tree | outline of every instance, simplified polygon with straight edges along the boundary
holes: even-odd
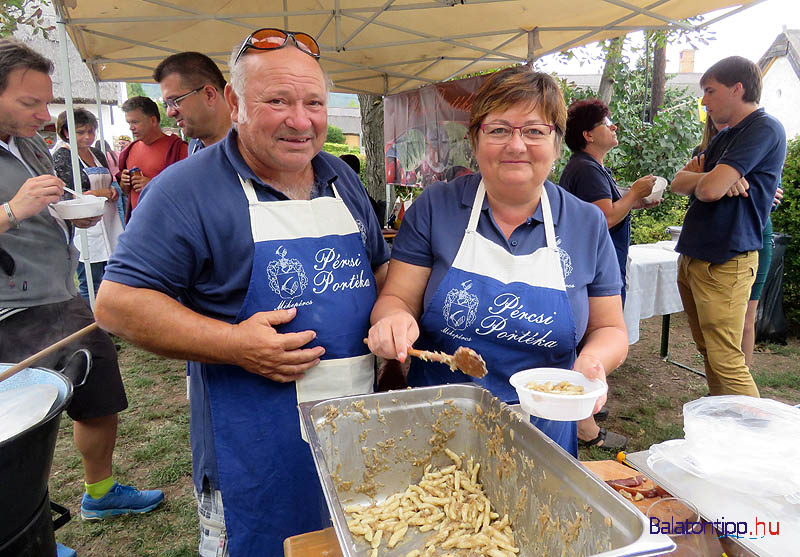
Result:
[[[385,200],[389,203],[389,199],[386,199],[385,176],[386,176],[384,154],[384,104],[382,96],[363,94],[358,95],[360,107],[362,127],[363,145],[366,156],[366,168],[364,172],[366,190],[375,200]]]
[[[51,25],[46,25],[46,21],[44,17],[43,7],[49,5],[48,0],[3,0],[0,12],[0,37],[12,37],[15,31],[21,26],[26,26],[31,28],[34,35],[41,33],[45,38],[49,38],[48,33],[56,28]]]
[[[626,36],[622,36],[611,39],[603,46],[606,53],[606,59],[598,90],[597,97],[605,103],[609,104],[613,94],[613,90],[614,78],[622,61],[622,50]]]
[[[346,143],[344,134],[342,130],[336,126],[328,125],[328,128],[326,142],[331,143],[342,144]]]

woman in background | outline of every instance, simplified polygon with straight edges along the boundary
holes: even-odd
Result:
[[[74,111],[75,123],[75,138],[77,143],[81,180],[81,188],[85,194],[106,198],[105,211],[101,221],[87,230],[88,248],[88,257],[91,269],[94,293],[98,291],[106,264],[116,246],[118,237],[123,232],[123,225],[117,203],[121,195],[121,190],[113,179],[105,155],[91,146],[95,139],[97,121],[92,112],[79,108]],[[53,155],[56,175],[70,187],[77,190],[73,182],[73,171],[69,142],[70,132],[67,125],[67,114],[65,110],[58,116],[56,129],[58,135],[64,143]],[[88,283],[83,262],[84,256],[80,236],[76,234],[72,241],[81,254],[81,262],[78,266],[79,292],[84,299],[89,300]]]

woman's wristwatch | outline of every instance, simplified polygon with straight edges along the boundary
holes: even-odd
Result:
[[[8,202],[2,204],[11,227],[17,229],[21,227],[20,223],[15,216]]]

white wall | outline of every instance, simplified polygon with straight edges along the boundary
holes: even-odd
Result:
[[[767,112],[777,118],[785,128],[787,139],[791,139],[800,134],[800,79],[794,71],[787,58],[783,56],[775,60],[763,77],[763,86],[761,104]]]

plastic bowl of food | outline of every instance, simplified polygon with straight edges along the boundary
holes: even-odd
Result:
[[[607,392],[607,384],[597,379],[589,379],[579,372],[554,368],[537,368],[520,371],[511,376],[509,380],[517,392],[522,410],[530,415],[557,421],[577,421],[591,416],[597,400]]]
[[[52,204],[54,210],[63,220],[71,220],[89,218],[100,216],[104,213],[105,198],[91,195],[87,195],[78,198],[62,201]]]
[[[666,179],[662,177],[655,176],[655,183],[652,190],[650,194],[644,198],[643,198],[646,203],[652,203],[661,200],[668,184]]]

